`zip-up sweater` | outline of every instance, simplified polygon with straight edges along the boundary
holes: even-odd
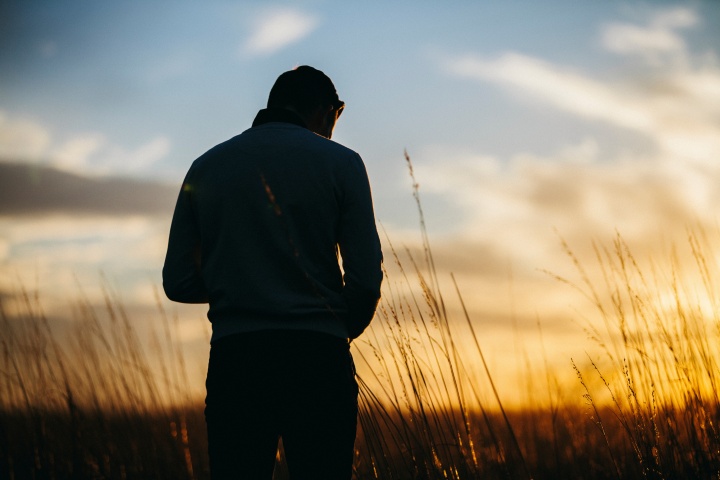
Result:
[[[311,330],[346,338],[356,338],[370,323],[380,296],[382,254],[376,228],[369,183],[362,159],[354,151],[308,130],[291,111],[262,110],[258,115],[253,127],[206,152],[193,163],[186,176],[175,207],[163,272],[163,287],[169,299],[185,303],[209,303],[208,317],[212,324],[212,341],[233,334],[269,329]]]

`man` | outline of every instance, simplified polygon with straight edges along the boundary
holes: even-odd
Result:
[[[192,164],[181,189],[173,217],[163,273],[164,290],[171,300],[186,303],[209,303],[208,319],[212,322],[211,348],[207,379],[206,417],[212,478],[272,478],[279,436],[281,436],[291,479],[339,479],[351,477],[357,416],[357,386],[348,344],[370,324],[380,295],[382,254],[375,224],[370,189],[364,165],[358,153],[330,140],[336,122],[344,108],[330,79],[316,68],[302,66],[282,74],[272,87],[266,107],[255,118],[252,128],[206,152]]]

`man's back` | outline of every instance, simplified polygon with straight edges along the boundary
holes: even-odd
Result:
[[[347,305],[343,295],[343,281],[336,250],[338,244],[344,254],[347,287],[361,292],[371,290],[378,284],[380,248],[375,228],[366,173],[361,158],[351,150],[291,123],[269,122],[252,128],[212,149],[195,161],[186,178],[180,201],[187,201],[196,220],[201,238],[202,278],[210,303],[209,319],[213,322],[213,338],[267,328],[309,329],[347,338],[348,334],[345,324]]]

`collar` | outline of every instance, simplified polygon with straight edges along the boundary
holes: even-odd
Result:
[[[281,122],[294,124],[307,129],[305,122],[295,113],[289,110],[282,108],[267,108],[259,111],[252,124],[252,128],[266,123],[275,122]]]

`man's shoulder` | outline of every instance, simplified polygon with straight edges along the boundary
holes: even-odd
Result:
[[[191,169],[198,173],[205,168],[223,161],[237,158],[238,152],[255,157],[266,155],[273,156],[283,156],[291,153],[295,157],[302,157],[318,159],[323,157],[336,165],[355,165],[355,169],[364,163],[356,151],[337,142],[317,134],[303,127],[281,122],[273,122],[250,128],[212,147],[194,161]]]
[[[270,139],[274,142],[283,143],[295,147],[299,146],[326,152],[335,156],[354,157],[359,158],[359,154],[350,148],[335,141],[324,137],[311,131],[306,128],[288,123],[274,122],[251,128],[231,139],[227,142],[237,142],[252,141],[252,139]]]
[[[339,155],[351,157],[355,157],[359,158],[359,154],[352,149],[331,139],[328,139],[312,132],[307,132],[313,136],[319,147],[326,149],[334,155]]]

